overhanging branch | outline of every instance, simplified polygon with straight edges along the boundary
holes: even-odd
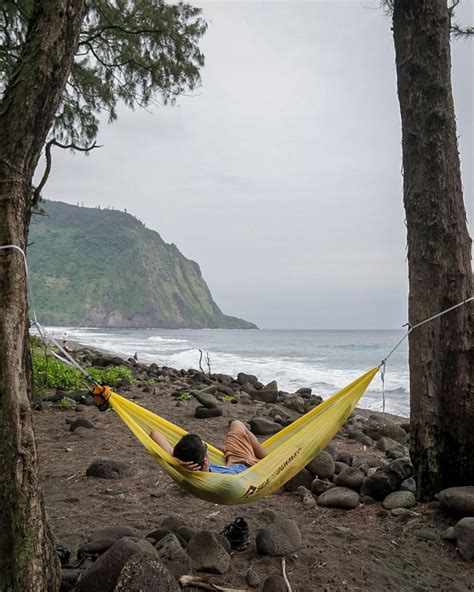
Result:
[[[67,144],[63,144],[52,138],[45,146],[46,167],[40,182],[38,186],[34,189],[31,205],[32,207],[36,206],[40,198],[42,190],[48,179],[51,169],[52,162],[51,149],[53,145],[63,149],[73,149],[78,151],[87,153],[96,148],[102,147],[94,142],[91,146],[82,147],[73,143]]]
[[[455,23],[454,22],[451,26],[451,33],[452,37],[457,38],[468,37],[474,35],[474,27],[462,27],[459,25]]]

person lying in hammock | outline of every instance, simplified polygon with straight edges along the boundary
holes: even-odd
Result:
[[[179,440],[174,449],[162,434],[156,431],[150,432],[150,437],[168,453],[176,458],[182,466],[191,471],[202,471],[232,475],[241,473],[267,455],[267,451],[258,441],[255,435],[251,433],[241,421],[235,420],[230,423],[224,444],[224,452],[226,465],[218,465],[209,462],[206,445],[197,434],[187,434]]]

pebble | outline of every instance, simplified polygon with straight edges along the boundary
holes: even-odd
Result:
[[[249,569],[246,574],[245,578],[248,585],[254,588],[256,588],[260,586],[260,579],[257,573],[251,569]]]

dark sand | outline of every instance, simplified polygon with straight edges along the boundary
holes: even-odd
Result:
[[[208,577],[217,584],[246,588],[244,576],[251,567],[263,581],[268,574],[281,573],[281,558],[258,556],[254,547],[257,530],[269,523],[268,510],[273,510],[278,516],[295,520],[301,529],[303,545],[299,551],[286,559],[287,573],[293,592],[379,591],[416,592],[439,590],[450,592],[474,590],[474,568],[460,558],[453,544],[443,540],[442,536],[446,528],[456,522],[437,508],[419,504],[407,522],[383,512],[379,503],[349,511],[315,508],[307,509],[296,493],[280,492],[260,501],[241,506],[217,506],[189,496],[181,491],[157,465],[113,411],[100,413],[93,407],[80,406],[84,411],[64,410],[57,405],[46,403],[43,411],[35,412],[35,426],[40,456],[41,472],[45,501],[57,542],[70,548],[74,555],[78,546],[86,541],[90,533],[112,525],[127,525],[138,529],[145,535],[159,526],[165,516],[179,515],[193,528],[219,531],[237,516],[244,516],[250,523],[252,542],[246,551],[232,553],[232,567],[226,575]],[[203,420],[193,418],[196,400],[178,402],[170,395],[173,385],[156,384],[154,395],[135,388],[126,393],[149,409],[220,446],[230,417],[246,421],[255,415],[256,406],[224,403],[224,416]],[[102,480],[85,476],[86,469],[95,458],[109,458],[129,464],[138,470],[136,476],[121,480]],[[337,450],[349,450],[355,457],[384,454],[374,449],[364,450],[364,446],[338,435],[332,443]],[[65,419],[88,418],[97,427],[82,437],[70,432]]]

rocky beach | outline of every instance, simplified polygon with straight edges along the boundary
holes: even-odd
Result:
[[[358,591],[474,591],[474,486],[443,491],[435,502],[418,504],[408,452],[410,427],[407,419],[357,409],[329,446],[279,491],[263,500],[240,506],[216,506],[185,494],[161,469],[112,410],[100,414],[88,392],[51,391],[35,402],[35,424],[45,502],[63,562],[62,592],[166,591],[191,590],[261,590],[265,592]],[[276,380],[264,385],[253,375],[232,376],[148,365],[76,346],[73,355],[85,366],[127,365],[133,375],[133,381],[124,381],[113,390],[220,447],[230,419],[241,419],[262,441],[322,401],[305,388],[291,394],[280,391]],[[243,550],[233,549],[222,531],[239,516],[249,524],[249,543]]]

